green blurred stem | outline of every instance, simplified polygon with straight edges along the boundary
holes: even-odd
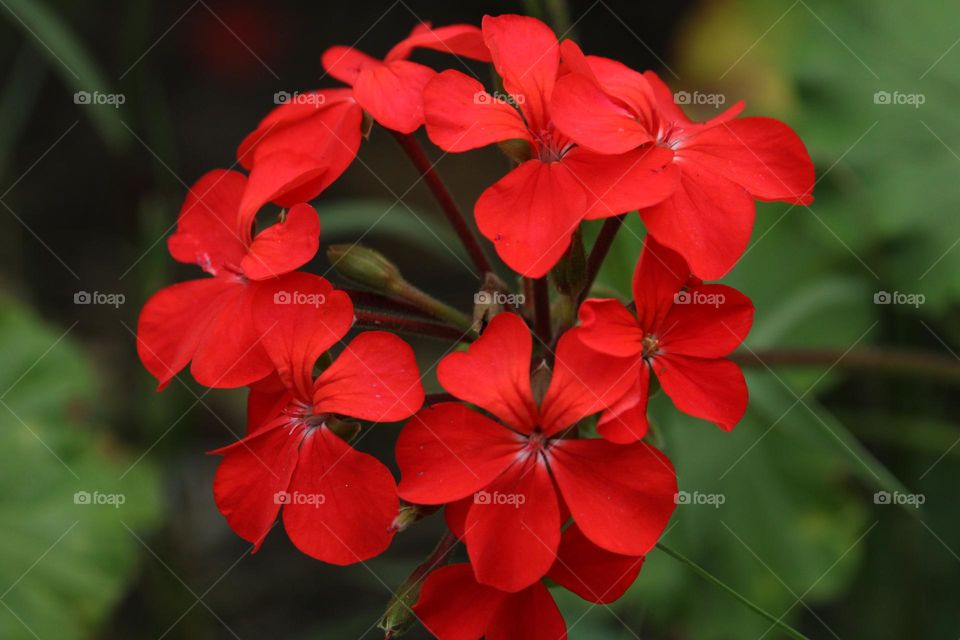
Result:
[[[868,373],[881,373],[900,376],[919,376],[929,379],[934,379],[953,384],[960,384],[960,360],[932,353],[902,349],[870,348],[847,352],[841,349],[770,348],[772,349],[741,350],[729,355],[730,359],[745,366],[774,368],[779,366],[831,368]]]
[[[462,331],[456,328],[432,322],[398,316],[391,314],[359,309],[355,311],[358,325],[369,328],[383,329],[460,342],[465,341],[471,341],[477,337],[473,331]]]
[[[577,300],[577,308],[587,296],[597,276],[617,234],[624,221],[626,214],[617,216],[606,219],[595,241],[587,259],[586,274],[583,286]]]
[[[466,314],[424,292],[406,281],[402,280],[390,287],[389,292],[397,297],[430,315],[454,326],[465,332],[472,332],[474,325],[472,319]]]
[[[480,279],[488,272],[492,271],[491,265],[487,259],[479,242],[467,223],[461,211],[455,202],[446,186],[434,169],[433,165],[426,155],[422,147],[413,135],[396,132],[392,132],[396,140],[411,160],[435,198],[466,249],[479,272]]]
[[[809,640],[809,638],[785,623],[781,618],[775,617],[730,587],[699,565],[679,552],[659,541],[656,546],[663,552],[686,565],[703,579],[725,591],[747,607],[779,628],[787,635],[798,640]]]

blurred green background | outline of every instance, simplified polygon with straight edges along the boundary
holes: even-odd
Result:
[[[2,0],[0,18],[0,468],[0,638],[377,638],[376,621],[391,593],[440,535],[438,517],[400,534],[390,552],[366,565],[335,569],[298,554],[278,529],[255,556],[227,527],[212,502],[211,483],[217,460],[204,453],[229,442],[243,429],[244,393],[201,389],[184,375],[160,396],[136,358],[133,334],[142,301],[159,287],[200,274],[169,259],[164,244],[188,185],[210,168],[232,166],[236,145],[273,104],[273,93],[332,85],[320,75],[319,54],[330,44],[351,44],[381,55],[419,20],[478,23],[483,14],[541,9],[538,2],[442,2],[404,0],[342,4],[241,0],[90,2]],[[790,123],[806,141],[817,166],[816,201],[808,208],[761,204],[751,246],[727,281],[754,298],[758,319],[740,358],[747,364],[752,407],[732,435],[682,416],[660,395],[651,406],[662,444],[675,462],[686,503],[679,506],[664,541],[770,612],[815,638],[957,638],[960,633],[960,522],[956,507],[960,465],[956,391],[960,378],[960,125],[956,116],[960,77],[960,5],[894,0],[747,0],[653,3],[571,1],[568,22],[585,50],[657,71],[675,90],[747,103],[747,113],[776,116]],[[318,200],[325,243],[353,240],[378,221],[364,241],[395,258],[410,281],[468,311],[475,287],[432,200],[390,137],[377,130],[343,178]],[[781,632],[673,559],[654,551],[634,588],[613,606],[593,606],[556,591],[573,638],[755,639],[780,637]],[[465,208],[507,168],[495,149],[442,158],[438,167]],[[643,230],[635,216],[618,237],[600,282],[626,293]],[[385,428],[361,448],[389,457],[396,429]],[[430,369],[444,345],[417,342],[424,370]],[[116,96],[105,104],[83,104],[76,92]],[[717,112],[709,103],[689,108],[702,120]],[[428,54],[422,60],[452,66],[457,62]],[[327,270],[322,254],[310,268]]]

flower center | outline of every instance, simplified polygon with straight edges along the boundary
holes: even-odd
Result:
[[[642,358],[648,358],[656,354],[659,348],[660,341],[658,337],[652,334],[648,334],[643,337],[641,344],[642,344]]]

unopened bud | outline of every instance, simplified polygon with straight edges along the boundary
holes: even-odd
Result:
[[[328,246],[327,255],[334,269],[342,275],[356,282],[367,286],[375,290],[393,292],[402,287],[404,281],[398,267],[377,251],[361,245],[355,245],[340,244]]]
[[[396,592],[389,602],[385,612],[378,622],[378,627],[385,632],[385,638],[396,638],[407,632],[416,621],[416,617],[412,610],[413,606],[419,598],[423,580],[421,576],[411,576]]]
[[[400,508],[398,513],[391,525],[391,530],[398,533],[403,531],[413,524],[424,518],[429,516],[439,510],[440,506],[436,505],[403,504]]]
[[[521,139],[511,139],[509,140],[501,141],[497,143],[502,152],[518,164],[528,161],[532,156],[531,148],[528,141]]]

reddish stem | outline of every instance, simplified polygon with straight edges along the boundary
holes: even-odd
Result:
[[[548,280],[547,275],[533,281],[534,304],[535,316],[535,331],[544,345],[551,345],[551,322]]]
[[[475,265],[480,272],[481,280],[485,273],[493,271],[477,239],[468,225],[462,213],[450,194],[444,183],[434,169],[420,144],[412,134],[405,134],[397,132],[392,132],[395,138],[411,160],[429,188],[462,242]]]
[[[349,296],[355,305],[362,307],[369,307],[375,310],[380,310],[406,314],[426,318],[428,317],[422,309],[410,303],[385,296],[381,294],[363,290],[353,289],[343,289]]]
[[[577,309],[588,295],[591,288],[613,243],[614,238],[621,227],[627,214],[622,214],[618,216],[606,219],[595,241],[587,260],[586,274],[584,284],[577,299]]]
[[[469,332],[463,332],[456,328],[427,321],[403,317],[386,313],[364,310],[355,310],[358,324],[371,328],[386,329],[399,332],[403,332],[459,342],[472,340]]]

